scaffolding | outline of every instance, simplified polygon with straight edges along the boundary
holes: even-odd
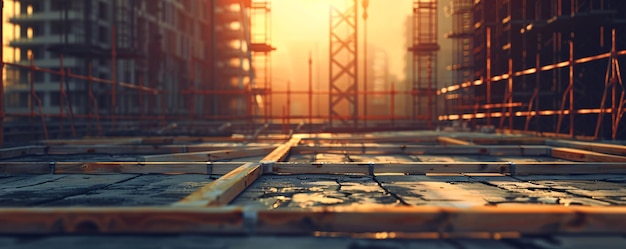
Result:
[[[272,98],[271,93],[272,79],[271,54],[276,48],[271,46],[271,6],[270,2],[264,1],[252,1],[250,8],[250,19],[251,45],[253,69],[252,88],[252,95],[254,106],[254,116],[256,120],[263,120],[266,124],[270,121],[269,119],[272,115]]]
[[[437,42],[437,1],[433,0],[426,1],[420,0],[415,0],[413,4],[412,31],[412,45],[409,49],[412,54],[412,74],[413,120],[425,121],[426,127],[432,128],[433,124],[435,107],[436,103],[437,69],[436,54],[440,48]]]
[[[444,37],[452,40],[452,64],[445,68],[452,73],[452,85],[470,81],[472,78],[472,39],[473,35],[472,24],[472,12],[473,0],[453,0],[445,7],[444,12],[447,17],[452,19],[451,31],[445,34]],[[459,112],[462,110],[472,110],[474,107],[474,102],[473,95],[470,90],[466,88],[458,94],[446,96],[442,103],[444,104],[444,113],[450,114]]]
[[[440,120],[471,120],[483,125],[490,125],[503,131],[528,132],[567,137],[589,137],[599,139],[617,139],[625,137],[620,127],[624,100],[621,96],[623,91],[618,63],[626,52],[622,44],[626,9],[623,1],[610,1],[562,0],[549,2],[528,0],[483,0],[474,2],[474,79],[440,89],[440,94],[451,95],[467,89],[474,91],[477,105],[473,111],[460,111],[451,115],[440,116]],[[598,82],[604,82],[604,87],[599,87]]]
[[[358,63],[358,38],[357,33],[358,7],[357,0],[344,0],[345,6],[331,5],[330,10],[329,45],[329,122],[331,126],[349,126],[358,127]]]

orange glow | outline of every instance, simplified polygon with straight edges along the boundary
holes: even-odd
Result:
[[[535,116],[538,114],[543,116],[560,115],[569,115],[569,110],[559,111],[561,110],[544,110],[539,112],[533,111],[529,112],[525,111],[519,111],[514,113],[515,117],[531,116]],[[445,115],[439,116],[439,120],[448,120],[471,119],[475,118],[478,119],[482,119],[488,117],[487,113],[466,114],[457,115],[456,114],[450,115]],[[602,109],[582,109],[575,112],[578,114],[598,114],[602,112]],[[501,112],[495,112],[491,113],[491,117],[497,118],[498,117],[502,117],[503,115]],[[604,113],[610,113],[612,112],[611,108],[604,109]],[[510,116],[507,112],[504,116],[508,117]]]
[[[338,0],[270,0],[272,8],[271,14],[272,22],[272,45],[278,49],[272,53],[272,68],[274,72],[273,89],[285,89],[287,81],[292,82],[292,90],[306,90],[308,79],[308,65],[309,51],[312,55],[313,77],[314,89],[323,89],[327,87],[328,77],[328,67],[329,17],[331,3],[339,8],[348,1]],[[412,14],[412,0],[394,0],[393,5],[386,1],[369,1],[367,27],[369,48],[368,53],[374,54],[373,48],[378,49],[386,55],[389,71],[389,80],[396,78],[395,82],[401,82],[405,80],[405,58],[407,54],[405,40],[407,18]],[[361,62],[363,55],[363,25],[361,0],[359,0],[358,9],[358,58]],[[363,72],[359,71],[359,79]]]

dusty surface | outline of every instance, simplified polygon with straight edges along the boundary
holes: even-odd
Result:
[[[179,200],[213,180],[212,176],[204,175],[146,175],[120,174],[118,175],[40,175],[18,176],[0,176],[0,207],[66,206],[163,206],[168,205]]]
[[[626,175],[539,176],[514,177],[499,175],[398,175],[365,176],[319,175],[263,176],[248,188],[230,204],[249,206],[269,209],[280,208],[323,206],[383,205],[388,206],[406,205],[417,206],[425,205],[455,207],[519,204],[574,205],[601,206],[626,204]]]
[[[626,242],[626,238],[618,236],[552,236],[532,238],[508,239],[497,240],[489,239],[445,239],[435,240],[429,239],[393,240],[355,239],[342,237],[334,238],[299,237],[264,237],[252,236],[248,237],[208,236],[200,236],[187,235],[183,236],[48,236],[40,237],[14,236],[10,237],[0,236],[0,245],[6,249],[37,249],[44,248],[51,249],[84,248],[98,249],[103,248],[135,248],[140,249],[147,248],[224,249],[257,248],[290,249],[294,248],[357,249],[403,249],[407,248],[440,249],[479,249],[483,248],[508,249],[530,248],[535,249],[593,248],[612,249],[621,249]]]

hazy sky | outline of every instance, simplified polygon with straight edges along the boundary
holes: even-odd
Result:
[[[327,88],[328,77],[329,3],[334,2],[342,4],[344,0],[271,0],[272,8],[272,22],[273,44],[277,49],[272,58],[274,81],[274,87],[280,87],[287,81],[303,83],[291,85],[298,88],[307,86],[308,78],[308,53],[312,52],[314,63],[314,81],[319,81],[318,88]],[[406,18],[412,13],[412,0],[370,0],[370,5],[368,9],[369,16],[367,24],[368,32],[368,44],[386,50],[390,65],[390,73],[402,79],[405,60],[406,48],[404,35]],[[363,38],[363,29],[361,0],[359,0],[359,57],[362,58]],[[358,73],[362,76],[362,70]]]

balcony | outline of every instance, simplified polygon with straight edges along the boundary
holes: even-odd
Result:
[[[51,11],[47,12],[41,12],[30,14],[31,15],[25,14],[17,15],[9,18],[9,22],[17,24],[25,24],[45,21],[56,20],[62,20],[64,17],[64,13],[60,11]],[[82,14],[76,11],[68,11],[67,16],[69,20],[76,20],[82,18]]]
[[[9,45],[15,47],[23,47],[36,46],[53,44],[57,44],[63,41],[63,36],[59,34],[60,35],[49,35],[35,36],[31,38],[18,38],[10,41]],[[68,35],[68,43],[77,43],[82,42],[82,39],[78,39],[78,37],[74,35]]]

